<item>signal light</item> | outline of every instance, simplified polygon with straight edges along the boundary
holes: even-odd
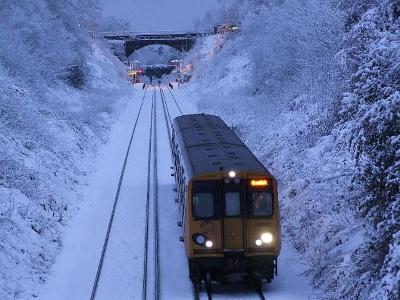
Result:
[[[268,180],[266,179],[253,179],[252,181],[251,179],[251,183],[250,181],[251,186],[256,187],[264,186],[268,186]]]

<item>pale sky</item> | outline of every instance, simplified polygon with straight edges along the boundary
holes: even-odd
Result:
[[[193,23],[196,18],[202,18],[208,10],[216,7],[219,0],[101,0],[105,16],[112,16],[129,21],[132,25],[132,30],[137,31],[172,31],[189,30],[193,29]]]

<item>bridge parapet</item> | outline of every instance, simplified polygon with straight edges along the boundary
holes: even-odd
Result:
[[[127,31],[121,32],[106,32],[94,33],[94,38],[103,38],[109,40],[145,40],[164,39],[162,40],[169,39],[182,39],[195,38],[202,37],[215,34],[211,29],[210,31],[194,31],[190,32],[174,31],[147,32],[131,32]]]
[[[214,30],[204,30],[200,31],[193,31],[189,32],[175,31],[149,32],[132,32],[128,31],[118,32],[107,32],[93,33],[93,38],[98,38],[105,39],[111,42],[113,41],[116,43],[123,42],[126,57],[128,57],[134,52],[139,49],[150,45],[154,45],[158,44],[170,46],[182,52],[188,51],[193,48],[197,39],[203,37],[215,34]]]

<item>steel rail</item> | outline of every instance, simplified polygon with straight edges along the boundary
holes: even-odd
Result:
[[[266,299],[262,291],[259,291],[258,293],[260,297],[261,300],[265,300]]]
[[[193,294],[194,300],[200,300],[200,293],[199,284],[193,284]],[[266,300],[266,299],[262,291],[262,287],[256,287],[256,292],[259,296],[261,300]],[[206,288],[206,292],[208,300],[212,300],[212,292],[211,290]]]
[[[165,94],[160,85],[159,88],[161,96],[165,120],[167,128],[169,139],[170,148],[171,152],[171,156],[173,156],[172,149],[172,139],[171,135],[172,121],[168,106],[168,103],[167,103]],[[197,284],[193,284],[193,295],[195,300],[200,300],[200,294],[199,287]],[[176,101],[175,104],[177,104]]]
[[[112,226],[117,205],[124,175],[132,144],[132,142],[136,129],[143,105],[147,92],[147,87],[141,102],[137,116],[132,130],[128,146],[125,156],[123,166],[120,175],[118,184],[110,217],[105,238],[103,243],[102,250],[99,262],[96,273],[96,275],[92,289],[90,300],[94,300],[96,295],[98,285],[101,274],[104,261],[105,254],[107,249],[109,239]]]
[[[148,153],[147,172],[147,189],[146,200],[145,217],[146,221],[145,226],[144,252],[143,271],[142,294],[142,300],[147,300],[147,288],[148,266],[148,254],[149,224],[150,198],[151,182],[151,158],[152,142],[153,120],[154,93],[154,91],[152,97],[150,128],[149,141]]]
[[[259,295],[261,300],[265,300],[265,297],[262,291],[262,284],[261,286],[256,288],[256,291],[258,295]]]
[[[167,105],[164,92],[161,87],[159,87],[160,91],[161,97],[164,114],[169,140],[169,142],[171,153],[172,156],[172,136],[171,134],[172,122],[168,107],[168,105]]]
[[[193,294],[194,300],[200,300],[200,290],[198,284],[193,284]],[[206,289],[207,298],[208,300],[212,300],[212,291],[208,289]]]
[[[154,273],[154,299],[158,300],[160,296],[160,275],[159,252],[159,232],[158,209],[158,175],[157,152],[157,101],[156,92],[154,89],[154,100],[153,121],[154,125],[153,134],[153,141],[154,145],[153,150],[153,164],[154,168],[153,173],[153,201],[154,237]]]
[[[183,113],[179,105],[178,105],[177,101],[172,92],[170,88],[167,86],[167,88],[171,95],[181,115],[183,115]]]
[[[162,101],[164,113],[165,120],[167,128],[169,139],[169,144],[170,150],[171,160],[173,164],[171,167],[172,171],[174,168],[174,154],[172,142],[172,137],[171,133],[172,127],[172,122],[169,111],[168,106],[165,95],[163,91],[160,86],[160,92],[162,97]],[[174,192],[177,192],[178,188],[178,179],[176,175],[175,178],[175,183]]]
[[[172,136],[171,132],[172,128],[172,122],[168,107],[168,106],[164,92],[161,88],[161,85],[160,88],[160,92],[162,100],[163,107],[165,120],[168,134],[169,139],[169,143],[171,159],[172,163],[174,160],[173,148],[172,141]],[[175,185],[176,183],[175,192],[177,189],[177,184],[178,186],[177,178],[175,175]],[[174,169],[173,165],[170,169]]]
[[[197,284],[193,284],[193,292],[194,300],[200,300],[199,292],[199,288]]]

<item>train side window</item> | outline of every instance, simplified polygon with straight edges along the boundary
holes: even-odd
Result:
[[[273,213],[273,197],[272,192],[268,191],[252,191],[251,193],[252,205],[252,215],[258,217],[271,217]]]
[[[225,194],[225,216],[230,217],[239,216],[241,215],[240,202],[240,193],[238,192],[228,192],[226,193]]]
[[[212,193],[197,193],[193,195],[192,203],[193,207],[193,216],[196,218],[210,218],[214,216],[214,197]]]

